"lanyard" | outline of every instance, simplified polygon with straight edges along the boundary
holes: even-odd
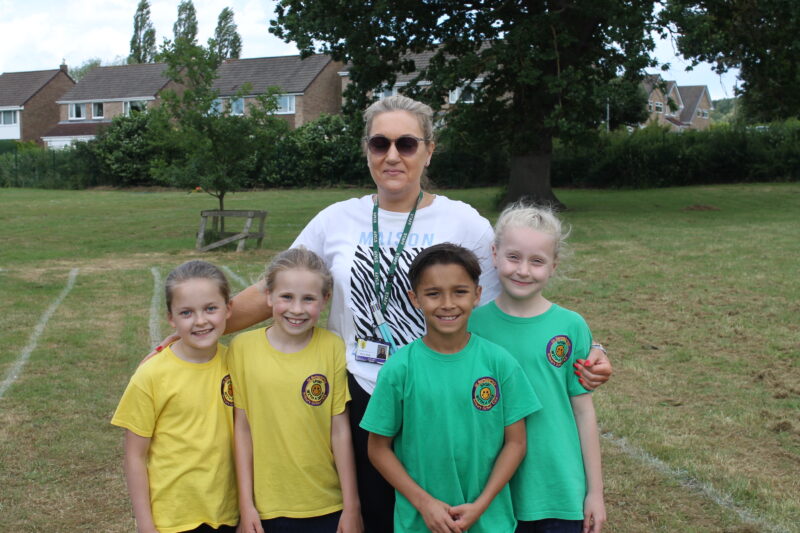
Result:
[[[374,204],[372,217],[373,235],[373,240],[372,244],[373,252],[373,263],[374,285],[376,296],[380,304],[381,311],[385,314],[391,291],[391,283],[394,276],[403,250],[412,226],[417,208],[423,197],[423,193],[421,190],[413,208],[409,214],[395,253],[388,271],[384,290],[381,289],[380,270],[380,254],[379,243],[378,214],[379,208],[377,196]]]

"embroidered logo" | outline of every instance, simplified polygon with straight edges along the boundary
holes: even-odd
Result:
[[[222,400],[226,406],[234,406],[234,392],[231,378],[229,374],[224,376],[221,382],[221,394]]]
[[[325,375],[319,374],[311,374],[304,382],[301,391],[301,396],[306,403],[312,406],[318,406],[322,404],[328,396],[329,392],[329,384]]]
[[[561,367],[570,357],[572,350],[572,343],[569,337],[565,335],[557,335],[550,340],[547,345],[547,357],[549,362],[556,367]]]
[[[472,400],[474,405],[478,410],[487,411],[493,408],[499,400],[500,396],[500,391],[497,381],[491,377],[482,377],[475,381],[472,391]]]

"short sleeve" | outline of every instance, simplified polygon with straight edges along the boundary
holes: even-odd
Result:
[[[227,353],[229,374],[230,374],[233,387],[234,407],[241,409],[247,409],[246,398],[247,398],[246,389],[246,382],[243,375],[243,356],[244,349],[242,340],[237,335],[231,342],[228,348]]]
[[[153,435],[157,416],[155,412],[155,404],[152,391],[153,389],[151,381],[146,374],[146,367],[140,367],[130,380],[114,414],[110,424],[125,428],[142,437],[149,438]]]
[[[325,230],[325,220],[328,217],[325,209],[314,217],[303,229],[293,242],[291,248],[302,246],[312,251],[318,255],[324,256]]]
[[[333,341],[333,348],[332,352],[334,373],[333,386],[333,396],[332,415],[334,416],[343,413],[347,404],[351,399],[348,387],[346,368],[345,347],[343,342],[338,336],[334,336]]]
[[[574,349],[572,361],[586,358],[590,350],[592,338],[591,332],[588,325],[582,317],[578,315],[579,322],[576,325],[574,336]],[[574,396],[592,392],[584,388],[580,383],[579,378],[573,371],[568,371],[566,376],[567,382],[567,387],[569,396]]]
[[[532,386],[520,365],[511,355],[507,354],[504,367],[504,378],[501,382],[501,392],[503,403],[504,426],[508,426],[541,409],[542,405]]]
[[[360,424],[361,428],[367,431],[388,437],[393,437],[399,433],[402,425],[403,415],[404,375],[406,368],[400,361],[400,352],[389,359],[380,372],[375,389],[369,401],[367,408]]]

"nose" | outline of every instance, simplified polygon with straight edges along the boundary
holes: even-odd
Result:
[[[400,155],[396,147],[396,140],[390,143],[389,149],[386,154],[386,159],[390,161],[400,161]]]
[[[297,314],[302,313],[303,309],[302,308],[301,301],[298,297],[298,299],[293,299],[290,306],[290,311],[293,313]]]
[[[526,276],[530,274],[530,266],[528,262],[526,261],[521,261],[517,266],[517,274],[521,275],[522,276]]]
[[[454,306],[453,299],[453,297],[449,294],[444,294],[442,300],[441,306],[446,309]]]

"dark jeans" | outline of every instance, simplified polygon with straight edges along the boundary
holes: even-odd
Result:
[[[293,518],[281,517],[260,521],[265,533],[336,533],[341,513],[341,510],[333,513],[316,517],[304,518]]]
[[[583,520],[544,519],[533,521],[519,521],[515,533],[581,533],[583,525]]]
[[[207,524],[203,524],[198,527],[184,533],[235,533],[237,527],[231,526],[223,525],[216,529]]]
[[[395,490],[370,463],[367,449],[369,432],[361,429],[359,425],[364,414],[370,395],[365,391],[358,384],[353,375],[348,372],[348,384],[351,396],[351,401],[349,405],[349,412],[356,467],[358,490],[365,529],[365,533],[392,533],[395,496]]]

